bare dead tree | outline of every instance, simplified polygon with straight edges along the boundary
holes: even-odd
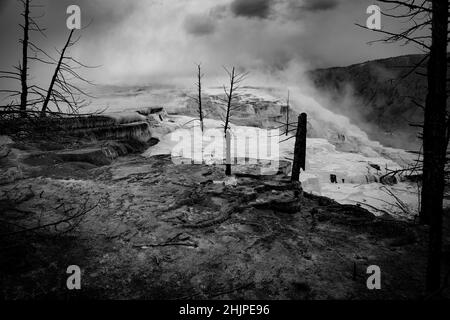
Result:
[[[80,62],[71,56],[67,54],[68,49],[73,46],[79,41],[80,37],[74,40],[71,40],[76,29],[72,29],[62,50],[58,51],[59,55],[58,60],[52,59],[46,63],[55,65],[55,69],[49,87],[46,91],[44,101],[41,110],[41,116],[45,116],[49,109],[49,103],[53,103],[57,110],[57,112],[64,112],[61,104],[66,107],[66,113],[78,114],[80,108],[81,108],[87,104],[85,97],[92,97],[91,95],[72,82],[73,81],[77,81],[85,84],[92,85],[93,83],[81,76],[77,71],[79,68],[95,68],[95,66],[88,66]]]
[[[399,18],[406,18],[409,23],[408,27],[400,32],[392,32],[385,30],[374,30],[388,36],[380,41],[391,42],[396,42],[400,41],[404,44],[415,44],[422,48],[426,54],[419,64],[415,65],[410,72],[414,72],[427,77],[428,87],[428,92],[425,100],[423,130],[423,165],[420,222],[426,224],[430,224],[429,249],[426,282],[426,288],[429,293],[439,289],[441,280],[443,203],[445,180],[445,173],[446,157],[450,127],[450,122],[446,111],[447,103],[447,67],[448,61],[447,57],[448,35],[449,0],[379,0],[380,2],[393,5],[388,13],[383,13],[386,17]],[[427,62],[427,73],[416,71]]]
[[[199,118],[194,118],[196,119],[191,120],[184,124],[185,125],[195,121],[199,121],[200,123],[202,133],[204,130],[204,119],[205,115],[202,104],[202,80],[204,76],[204,75],[201,70],[201,64],[197,64],[197,80],[195,84],[195,85],[197,89],[197,95],[195,96],[188,96],[197,106],[197,110]]]
[[[202,132],[204,131],[203,115],[202,104],[202,79],[203,75],[201,71],[201,66],[199,63],[197,66],[198,70],[197,77],[198,99],[198,110],[200,123]]]
[[[285,119],[284,121],[280,121],[274,120],[273,121],[279,124],[281,124],[273,129],[281,129],[282,133],[279,134],[279,136],[283,136],[283,135],[289,138],[284,138],[286,139],[280,141],[280,143],[283,142],[296,138],[296,134],[289,137],[288,137],[289,133],[295,132],[299,131],[297,127],[298,122],[290,122],[290,93],[289,89],[287,93],[286,108],[286,114]],[[290,128],[291,126],[297,126],[295,127],[291,129]],[[284,132],[283,130],[284,127]]]
[[[449,6],[447,1],[443,0],[439,1],[434,0],[432,4],[432,41],[428,66],[428,93],[425,105],[423,139],[423,172],[421,221],[430,224],[430,236],[427,278],[427,288],[430,293],[440,288],[441,276],[441,263],[443,211],[443,201],[445,182],[445,170],[447,143],[447,133],[448,119],[446,122],[447,92],[447,55]]]
[[[30,17],[29,19],[30,13],[30,0],[22,1],[24,5],[24,13],[22,14],[24,18],[24,25],[22,26],[23,30],[22,49],[22,65],[20,68],[21,87],[22,89],[21,93],[20,108],[21,112],[26,110],[28,90],[27,82],[28,66],[28,43],[29,39]]]
[[[230,70],[225,67],[224,68],[227,74],[230,84],[228,88],[224,85],[223,88],[225,96],[225,99],[220,99],[224,104],[223,108],[225,112],[225,117],[223,118],[224,126],[223,124],[225,139],[227,139],[227,145],[226,149],[227,155],[226,171],[226,175],[231,175],[231,165],[229,157],[231,151],[229,142],[231,139],[229,130],[230,128],[230,120],[232,116],[233,111],[240,107],[236,103],[239,97],[239,92],[241,88],[241,85],[248,75],[248,72],[237,72],[235,66]]]
[[[36,90],[41,89],[36,85],[30,85],[28,82],[28,72],[31,60],[38,60],[40,59],[34,56],[30,56],[29,51],[35,52],[44,52],[40,48],[31,41],[30,36],[31,32],[37,32],[45,37],[44,29],[41,28],[35,20],[40,16],[33,16],[31,12],[32,8],[40,7],[42,6],[32,4],[32,0],[17,0],[22,4],[23,8],[21,15],[23,18],[23,23],[19,24],[23,34],[19,41],[22,47],[22,54],[21,61],[18,66],[14,66],[14,71],[0,71],[0,78],[6,79],[17,80],[20,84],[20,90],[2,89],[0,92],[7,94],[7,98],[11,98],[20,97],[19,102],[8,103],[8,110],[14,109],[18,109],[21,116],[24,117],[28,107],[32,107],[38,103],[42,102],[38,93],[36,96]]]
[[[48,107],[48,104],[52,95],[54,86],[59,73],[60,72],[61,64],[64,58],[64,55],[70,43],[74,30],[73,28],[70,32],[69,36],[61,52],[61,54],[55,69],[55,71],[52,77],[48,91],[41,110],[41,113],[44,117],[46,111]]]
[[[30,37],[30,32],[38,32],[45,37],[44,29],[39,26],[35,20],[40,17],[33,16],[31,12],[33,8],[43,6],[32,4],[32,0],[19,0],[23,5],[23,11],[21,14],[24,18],[24,23],[19,25],[23,31],[23,37],[19,41],[22,46],[22,61],[19,65],[14,67],[15,71],[0,71],[0,78],[16,80],[20,82],[21,90],[1,89],[0,93],[8,94],[4,99],[10,98],[14,100],[4,106],[0,106],[0,119],[12,119],[18,114],[26,118],[30,121],[22,123],[26,126],[30,125],[34,118],[39,115],[44,116],[50,114],[55,115],[78,114],[80,108],[87,104],[86,97],[92,97],[80,87],[80,83],[85,84],[93,84],[80,75],[78,69],[83,68],[96,68],[84,65],[73,57],[67,54],[68,49],[79,41],[80,37],[74,40],[73,37],[75,30],[71,30],[67,40],[61,51],[57,50],[59,58],[55,59],[32,41]],[[41,63],[50,66],[55,66],[55,70],[51,79],[49,87],[45,89],[36,84],[30,84],[28,71],[30,67],[31,62]],[[20,97],[20,101],[16,102],[15,97]],[[51,110],[51,105],[56,107],[56,110]],[[39,114],[37,111],[38,107],[40,110]]]
[[[239,108],[239,105],[236,105],[236,100],[238,100],[242,82],[247,78],[249,72],[237,72],[235,66],[230,70],[224,67],[229,79],[230,85],[228,89],[225,85],[223,87],[226,99],[223,100],[226,104],[225,110],[226,114],[224,120],[224,129],[225,135],[229,127],[230,120],[232,116],[232,112],[238,108]]]

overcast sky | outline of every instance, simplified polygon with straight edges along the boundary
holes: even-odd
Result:
[[[81,7],[83,26],[92,20],[88,28],[81,31],[82,39],[70,52],[84,63],[103,67],[90,71],[90,78],[98,83],[135,84],[147,84],[192,74],[195,63],[201,62],[208,73],[222,72],[221,67],[235,65],[242,68],[275,70],[287,68],[293,64],[299,64],[306,68],[341,66],[374,59],[420,52],[417,47],[380,44],[367,45],[369,41],[379,38],[379,34],[356,27],[355,22],[365,24],[367,7],[377,1],[363,0],[34,0],[34,4],[41,4],[45,7],[33,9],[37,16],[45,11],[46,15],[39,20],[41,26],[47,28],[45,39],[37,33],[32,35],[32,40],[52,54],[56,53],[54,47],[61,48],[69,31],[66,27],[66,7],[72,3]],[[0,69],[7,69],[20,58],[20,48],[18,42],[20,4],[15,0],[0,0],[0,34],[1,40]],[[395,29],[400,27],[399,23],[384,18],[381,25],[386,29]],[[48,68],[40,65],[35,72],[36,78],[47,76],[41,71]]]

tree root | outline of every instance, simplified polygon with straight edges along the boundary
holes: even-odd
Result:
[[[240,204],[236,205],[235,205],[229,209],[228,209],[219,217],[214,219],[210,219],[202,221],[195,223],[183,224],[182,227],[190,228],[194,229],[203,228],[207,228],[216,225],[220,224],[230,219],[233,213],[236,213],[241,212],[250,207],[247,205],[244,206]]]

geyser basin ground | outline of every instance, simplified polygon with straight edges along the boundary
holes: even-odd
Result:
[[[238,177],[236,186],[211,183],[225,179],[223,167],[203,165],[175,165],[168,156],[154,156],[147,158],[137,155],[124,156],[103,167],[83,163],[58,161],[44,152],[22,142],[20,150],[13,148],[7,161],[20,161],[25,179],[0,187],[0,193],[13,191],[17,212],[8,201],[1,202],[4,220],[34,226],[38,221],[43,224],[66,218],[65,209],[96,206],[80,222],[77,228],[68,233],[59,233],[61,227],[41,229],[38,234],[20,234],[2,239],[0,260],[2,299],[62,299],[81,298],[114,299],[412,299],[420,297],[423,289],[426,252],[426,231],[420,226],[377,218],[365,210],[352,206],[342,206],[329,199],[311,196],[295,198],[291,190],[280,191],[272,188],[283,175],[264,180]],[[82,267],[82,290],[67,291],[65,269],[74,264]],[[379,265],[383,273],[383,290],[366,290],[367,267],[371,265]],[[295,211],[268,203],[269,199],[289,199],[298,205]],[[19,230],[8,224],[2,224],[1,234]],[[30,152],[38,152],[39,158],[23,162]]]
[[[399,169],[415,161],[414,157],[403,150],[383,147],[380,143],[370,140],[362,129],[351,123],[348,118],[331,112],[314,99],[313,91],[307,88],[291,88],[290,106],[295,113],[307,112],[308,116],[308,133],[307,170],[300,176],[305,190],[330,197],[346,204],[360,204],[376,214],[381,214],[385,211],[391,214],[411,218],[418,212],[418,189],[416,184],[400,182],[394,186],[385,186],[376,182],[386,170],[386,165],[389,170]],[[169,154],[175,145],[166,134],[172,131],[180,129],[182,125],[190,121],[196,113],[196,106],[189,99],[190,90],[159,87],[148,87],[144,88],[126,88],[113,94],[106,92],[98,102],[110,106],[110,111],[139,109],[137,106],[163,106],[173,114],[188,115],[192,117],[174,116],[173,122],[165,122],[165,128],[154,129],[154,134],[161,138],[161,143],[152,150],[147,151],[146,155],[157,154]],[[253,87],[242,88],[239,100],[240,107],[232,120],[244,127],[251,125],[265,128],[279,125],[267,119],[280,117],[280,109],[285,105],[286,86],[280,86],[280,90],[274,87]],[[205,88],[204,95],[204,111],[216,120],[207,120],[207,127],[220,129],[221,125],[217,112],[221,109],[217,106],[218,97],[223,94],[223,87]],[[280,144],[281,159],[292,158],[293,140]],[[336,175],[338,184],[330,184],[330,174]],[[368,164],[378,165],[381,170],[377,171]],[[197,149],[194,154],[202,153]]]
[[[358,204],[378,215],[386,213],[411,219],[417,213],[418,195],[417,184],[401,182],[391,186],[379,183],[380,177],[390,170],[397,170],[402,168],[399,164],[381,155],[376,151],[366,147],[363,153],[370,154],[370,157],[360,153],[339,151],[325,139],[315,138],[307,138],[306,171],[301,173],[300,180],[305,191],[329,197],[343,204]],[[204,163],[217,164],[223,164],[224,152],[213,152],[217,150],[223,150],[224,140],[219,138],[213,141],[207,137],[203,137],[204,144],[199,143],[202,139],[202,133],[198,126],[198,121],[191,117],[183,116],[171,116],[169,119],[172,132],[159,135],[160,142],[146,151],[143,156],[150,157],[156,155],[173,155],[173,161],[177,162],[177,155],[180,150],[193,150],[184,154],[187,159],[204,159]],[[286,160],[293,159],[293,154],[295,139],[290,139],[279,144],[270,155],[264,154],[262,158],[266,160]],[[285,135],[280,137],[264,129],[244,126],[232,126],[231,132],[255,132],[262,136],[272,135],[276,143],[285,139]],[[233,149],[232,156],[235,152],[242,157],[254,154],[259,142],[255,139],[248,144],[236,143],[237,150]],[[205,119],[205,130],[216,129],[215,133],[223,134],[222,124],[219,120]],[[397,204],[398,199],[404,203],[409,213],[404,211]],[[384,155],[392,152],[403,153],[399,150],[384,148]],[[332,174],[336,175],[338,183],[336,184],[329,182]],[[179,139],[190,135],[189,139]],[[217,144],[216,148],[211,144]],[[377,166],[382,170],[377,170]]]

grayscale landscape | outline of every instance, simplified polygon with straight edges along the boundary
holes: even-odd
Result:
[[[449,298],[450,252],[450,190],[448,186],[447,150],[450,133],[447,109],[448,56],[441,29],[430,26],[448,19],[435,11],[448,1],[430,1],[419,7],[419,1],[376,1],[385,13],[415,16],[410,22],[381,14],[382,30],[366,28],[368,0],[273,0],[105,1],[1,0],[0,11],[2,51],[0,57],[0,300],[114,300],[421,300]],[[82,29],[75,27],[79,13]]]

